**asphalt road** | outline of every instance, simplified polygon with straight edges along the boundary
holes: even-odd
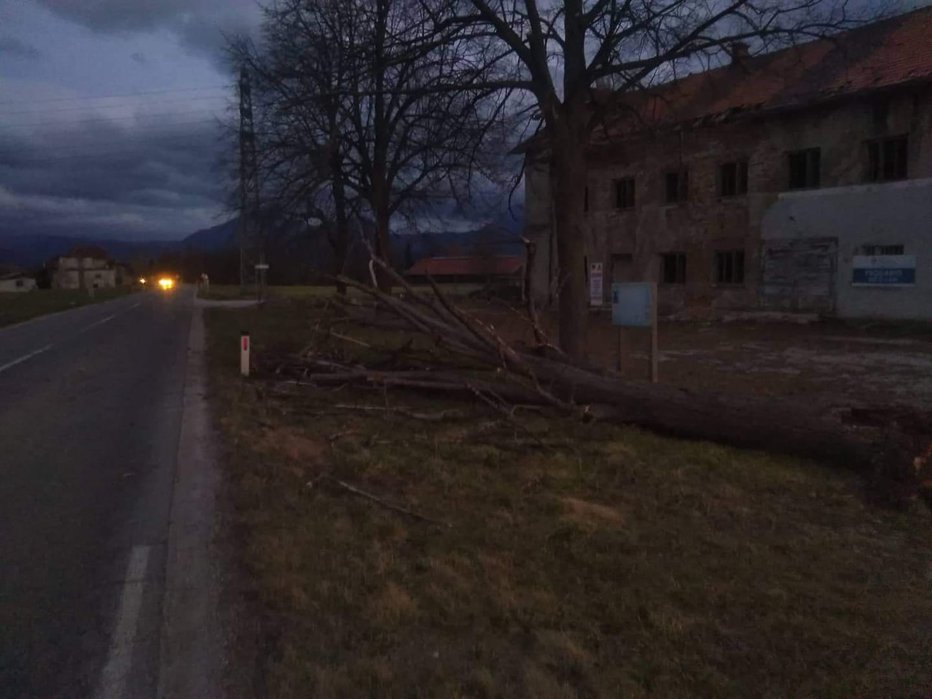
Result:
[[[183,288],[171,294],[151,291],[38,319],[0,330],[0,697],[151,697],[156,693],[168,521],[181,422],[187,342],[192,310],[192,291]]]

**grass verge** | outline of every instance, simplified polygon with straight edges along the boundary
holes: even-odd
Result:
[[[21,293],[0,293],[0,327],[17,323],[39,316],[108,300],[132,293],[129,287],[97,289],[93,298],[84,290],[44,289]]]
[[[932,541],[928,511],[888,512],[864,505],[856,478],[812,464],[705,444],[661,438],[635,429],[530,416],[521,431],[463,404],[403,394],[344,389],[297,394],[287,386],[238,379],[236,346],[240,328],[250,328],[257,355],[296,350],[311,341],[319,307],[310,299],[275,299],[260,310],[208,310],[212,400],[228,446],[226,465],[243,564],[263,628],[259,663],[267,694],[278,697],[359,697],[922,696],[932,685]],[[430,524],[378,505],[337,485],[339,480],[449,525]],[[468,414],[463,419],[433,423],[382,410],[387,405],[424,413],[453,408]],[[369,344],[400,344],[401,338],[345,329]],[[372,411],[349,410],[339,406],[366,404]]]
[[[278,286],[268,286],[266,292],[269,299],[321,299],[332,296],[336,293],[333,285],[318,286],[302,285]],[[257,294],[252,286],[245,289],[237,285],[218,285],[214,284],[206,291],[198,289],[198,296],[205,299],[218,300],[254,299]],[[482,290],[482,286],[474,284],[443,284],[444,292],[450,297],[466,297]],[[350,297],[363,299],[366,295],[351,288],[346,292]],[[420,285],[415,288],[420,293],[431,293],[429,285]],[[399,287],[395,287],[394,293],[402,293],[403,289]]]

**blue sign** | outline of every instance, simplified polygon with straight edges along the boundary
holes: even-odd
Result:
[[[916,260],[914,255],[879,255],[877,256],[854,256],[852,267],[852,284],[863,286],[904,286],[915,285]]]
[[[915,269],[853,269],[853,284],[878,285],[911,285],[915,284]]]
[[[635,327],[651,327],[654,316],[654,303],[655,284],[647,281],[642,283],[612,283],[612,319],[613,325]]]

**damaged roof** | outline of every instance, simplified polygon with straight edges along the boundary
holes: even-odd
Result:
[[[644,129],[688,123],[692,124],[713,123],[780,110],[796,109],[859,94],[932,81],[932,6],[842,32],[830,38],[816,40],[769,53],[735,58],[730,65],[698,73],[637,93],[615,93],[606,98],[604,105],[609,111],[603,137],[613,136],[616,128],[623,125],[627,133],[638,122]],[[515,152],[525,150],[532,142],[527,142]]]

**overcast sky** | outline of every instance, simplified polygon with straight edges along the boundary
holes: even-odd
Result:
[[[42,233],[135,239],[178,238],[222,220],[225,195],[219,120],[224,118],[232,96],[231,77],[223,58],[223,33],[255,32],[261,11],[253,0],[0,0],[0,235]]]
[[[0,0],[0,236],[43,233],[131,239],[177,239],[224,219],[226,171],[220,163],[225,154],[218,120],[225,119],[233,97],[232,78],[223,56],[224,34],[257,33],[261,12],[256,0]],[[885,9],[899,11],[930,0],[883,0]]]

